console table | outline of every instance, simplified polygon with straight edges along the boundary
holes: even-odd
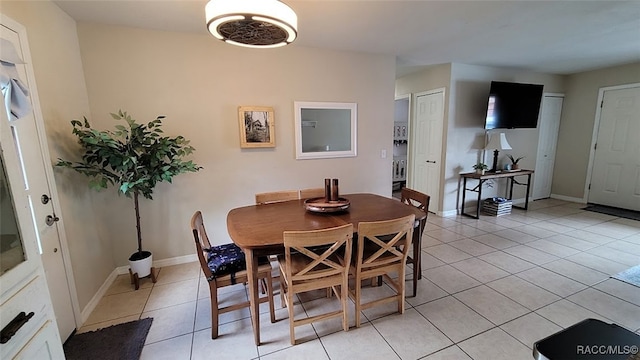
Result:
[[[534,172],[533,170],[513,170],[509,171],[505,170],[504,171],[490,172],[486,172],[482,175],[474,172],[470,173],[464,173],[460,174],[463,179],[461,214],[462,215],[477,219],[479,218],[482,195],[482,186],[484,182],[491,179],[506,178],[508,182],[509,190],[509,200],[511,200],[513,195],[513,190],[514,184],[526,186],[526,193],[524,207],[512,205],[512,207],[515,207],[527,210],[530,191],[531,177]],[[477,192],[476,214],[474,215],[465,212],[465,206],[466,192],[471,191]],[[478,185],[473,188],[467,188],[467,179],[473,179],[478,180]],[[518,176],[527,176],[527,180],[526,183],[520,182],[514,178]]]

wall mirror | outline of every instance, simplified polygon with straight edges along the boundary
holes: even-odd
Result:
[[[357,153],[357,103],[304,102],[294,102],[295,113],[296,159],[313,159],[324,158],[355,157]]]

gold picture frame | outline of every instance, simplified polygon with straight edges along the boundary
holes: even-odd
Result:
[[[274,111],[272,107],[258,106],[239,106],[238,110],[240,137],[240,148],[264,148],[275,147],[275,122]]]

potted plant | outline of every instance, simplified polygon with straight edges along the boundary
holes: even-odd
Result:
[[[154,187],[159,182],[171,182],[173,177],[181,173],[198,171],[202,168],[191,161],[182,160],[195,150],[183,136],[171,137],[163,136],[162,121],[165,117],[160,116],[146,124],[139,124],[125,111],[119,110],[118,113],[110,113],[115,120],[124,120],[127,126],[117,124],[114,131],[101,131],[92,128],[85,116],[84,122],[77,120],[70,121],[73,127],[72,133],[77,137],[83,152],[81,161],[75,162],[59,159],[56,166],[70,168],[91,178],[89,186],[95,189],[102,189],[112,185],[119,187],[117,192],[133,198],[136,219],[137,239],[137,250],[129,259],[132,275],[136,273],[139,278],[151,275],[152,252],[142,250],[142,239],[140,223],[139,195],[151,200]]]
[[[511,168],[512,170],[516,170],[519,169],[518,161],[519,162],[522,158],[523,160],[524,156],[515,158],[510,154],[507,154],[508,158],[511,160],[512,164]]]
[[[484,175],[485,171],[488,170],[488,166],[485,164],[481,162],[476,163],[473,167],[476,171],[477,174]]]

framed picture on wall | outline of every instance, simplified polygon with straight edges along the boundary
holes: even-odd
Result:
[[[256,106],[242,106],[238,107],[240,135],[240,148],[262,148],[275,147],[275,124],[274,111],[272,107]]]

